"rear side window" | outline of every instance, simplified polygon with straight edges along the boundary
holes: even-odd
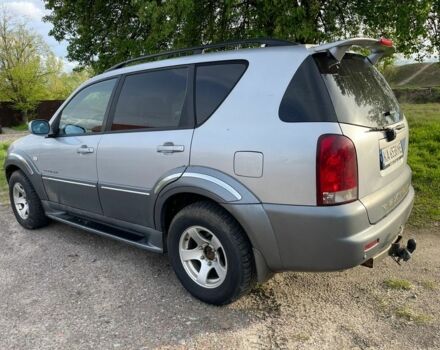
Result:
[[[397,122],[402,120],[403,116],[400,110],[399,105],[391,89],[382,75],[364,56],[349,53],[345,55],[340,64],[338,64],[328,56],[324,54],[318,54],[314,56],[333,103],[339,122],[369,127],[383,127]]]
[[[116,105],[111,130],[131,130],[153,128],[172,128],[191,127],[193,123],[192,117],[185,113],[184,103],[185,105],[188,79],[188,67],[154,71],[130,75],[126,77]]]
[[[337,121],[334,109],[328,93],[313,58],[309,56],[304,61],[297,70],[289,84],[281,102],[279,109],[279,116],[282,121],[287,122],[333,122]]]
[[[227,62],[203,65],[198,65],[196,68],[196,86],[195,90],[196,106],[196,112],[197,124],[199,125],[206,121],[227,97],[247,69],[247,61],[233,61],[231,62]]]

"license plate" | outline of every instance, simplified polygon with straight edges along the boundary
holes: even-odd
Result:
[[[387,168],[402,158],[403,158],[403,145],[402,147],[403,139],[402,141],[387,147],[380,150],[380,154],[381,168],[382,170]]]

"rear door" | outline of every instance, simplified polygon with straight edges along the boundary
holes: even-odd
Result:
[[[313,57],[317,63],[333,104],[343,134],[349,137],[355,145],[358,161],[359,198],[367,209],[369,217],[371,223],[375,223],[394,209],[407,194],[411,179],[411,171],[407,163],[408,139],[408,126],[400,107],[391,89],[384,78],[372,64],[364,56],[353,54],[346,54],[340,63],[331,62],[328,56],[324,54],[318,54]]]
[[[99,193],[104,215],[134,224],[153,227],[152,207],[154,206],[153,187],[171,169],[186,167],[189,163],[190,150],[194,124],[192,89],[192,67],[180,66],[179,67],[148,71],[127,75],[121,85],[120,92],[113,106],[107,132],[103,135],[99,145],[97,166],[99,182]]]

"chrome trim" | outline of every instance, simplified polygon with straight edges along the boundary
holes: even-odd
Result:
[[[143,195],[148,196],[151,194],[149,192],[145,192],[130,190],[123,189],[119,188],[104,186],[100,186],[101,189],[104,189],[116,191],[130,193]]]
[[[96,185],[92,184],[90,184],[79,182],[67,180],[65,180],[54,178],[43,176],[42,178],[46,180],[48,180],[58,182],[67,183],[72,184],[79,185],[87,187],[96,187]]]
[[[16,153],[13,153],[13,152],[9,154],[9,157],[14,157],[16,158],[25,164],[26,167],[30,174],[31,175],[33,175],[34,172],[28,161],[22,156]]]
[[[157,193],[164,187],[169,183],[174,180],[178,178],[183,174],[181,173],[174,173],[176,174],[172,174],[165,177],[158,182],[154,189],[154,193],[156,194]]]
[[[189,172],[183,174],[182,177],[190,177],[202,179],[216,184],[231,193],[237,200],[241,200],[242,198],[240,194],[232,187],[228,184],[212,176],[198,173],[193,173]]]

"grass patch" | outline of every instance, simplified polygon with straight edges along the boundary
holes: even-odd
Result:
[[[424,280],[426,281],[421,281],[420,283],[425,289],[432,290],[436,290],[437,288],[437,283],[435,281],[429,280]]]
[[[395,309],[395,312],[397,317],[404,319],[408,321],[412,321],[420,325],[429,323],[432,319],[429,315],[426,315],[422,313],[419,313],[410,308],[406,306]]]
[[[409,281],[401,279],[393,279],[391,278],[384,281],[384,285],[388,287],[389,288],[399,290],[409,290],[412,288],[412,284]]]
[[[413,183],[416,193],[416,197],[414,207],[409,222],[414,226],[420,227],[440,221],[440,112],[440,104],[403,104],[402,107],[410,126],[409,151],[408,162],[413,171]]]
[[[27,123],[22,123],[24,124],[21,124],[17,126],[13,126],[10,128],[16,131],[28,131],[28,127]]]
[[[0,163],[2,166],[0,177],[0,204],[3,204],[8,203],[8,197],[9,199],[8,191],[8,187],[3,169],[3,166],[5,159],[8,147],[9,147],[9,143],[0,143]]]

